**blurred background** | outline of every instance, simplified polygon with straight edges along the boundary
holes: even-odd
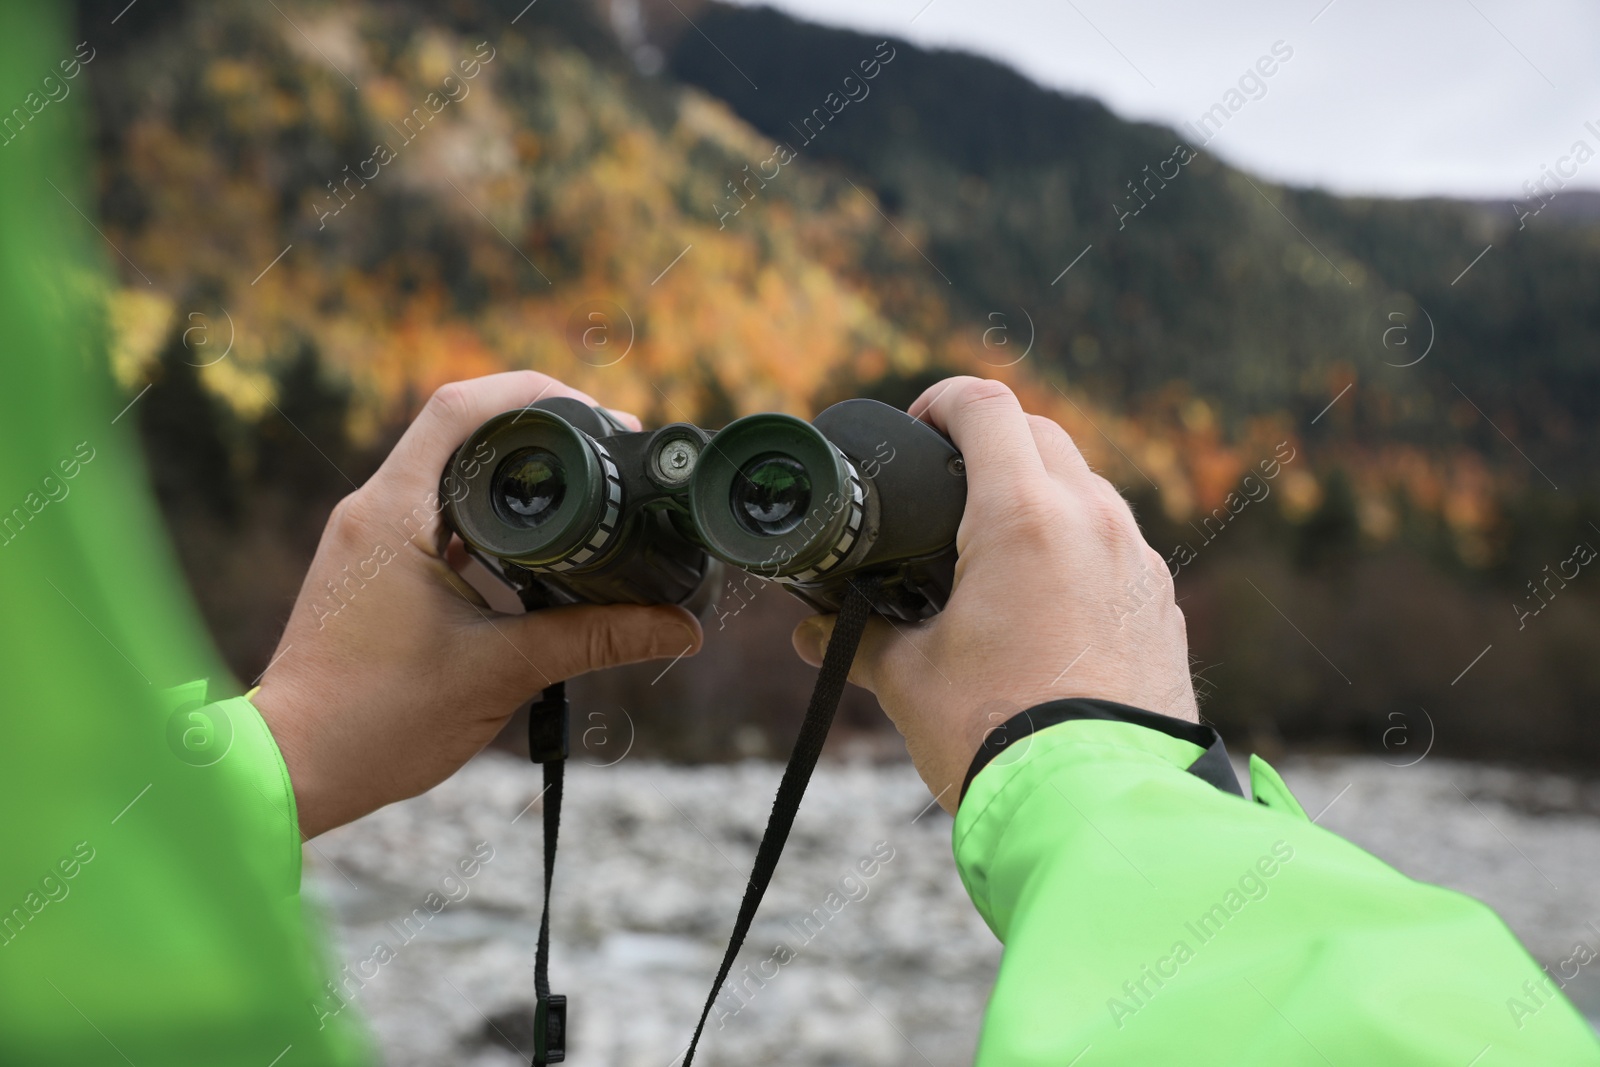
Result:
[[[1511,4],[1423,5],[1402,15],[1363,0],[1169,10],[1156,4],[791,3],[782,10],[686,0],[280,0],[202,4],[79,0],[79,55],[93,115],[97,220],[116,279],[107,296],[114,368],[193,592],[239,679],[263,672],[332,504],[369,476],[432,389],[451,380],[518,366],[542,369],[654,424],[781,410],[805,416],[852,395],[903,404],[951,372],[996,376],[1061,424],[1126,495],[1177,578],[1204,713],[1234,749],[1282,761],[1309,810],[1410,873],[1468,890],[1497,906],[1543,961],[1566,959],[1579,938],[1598,949],[1600,579],[1591,574],[1600,538],[1600,74],[1573,49],[1599,29],[1592,9],[1557,3],[1535,20]],[[777,590],[728,587],[706,619],[706,649],[692,660],[617,670],[574,687],[585,753],[571,802],[590,847],[574,844],[556,966],[597,991],[575,1017],[578,1062],[661,1063],[686,1039],[769,801],[813,679],[786,639],[803,610]],[[905,855],[830,937],[707,1050],[729,1062],[958,1063],[968,1059],[998,949],[966,904],[948,860],[948,817],[933,811],[870,696],[848,695],[825,773],[768,911],[806,913],[845,867],[884,839]],[[418,858],[449,862],[489,839],[501,850],[480,892],[362,993],[392,1063],[510,1062],[526,1028],[538,820],[511,822],[538,792],[514,722],[499,746],[443,789],[321,838],[307,859],[352,959],[433,880]],[[1600,998],[1587,974],[1568,989],[1597,1018]]]

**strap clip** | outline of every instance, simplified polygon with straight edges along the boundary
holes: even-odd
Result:
[[[564,761],[569,756],[569,705],[563,681],[548,687],[529,704],[528,732],[530,761],[540,764]]]
[[[566,995],[549,994],[538,998],[535,1009],[534,1026],[534,1041],[535,1049],[533,1061],[535,1065],[556,1064],[564,1061],[567,1006]]]

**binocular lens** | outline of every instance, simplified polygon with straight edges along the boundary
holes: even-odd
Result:
[[[507,523],[528,528],[538,527],[555,514],[566,493],[567,481],[565,469],[559,458],[550,451],[539,448],[529,448],[515,452],[504,460],[495,471],[492,493],[497,510]]]
[[[844,457],[834,445],[810,424],[787,414],[765,413],[740,418],[717,433],[702,452],[689,487],[689,506],[695,530],[711,554],[732,565],[776,577],[818,574],[842,561],[859,528],[861,495]]]
[[[741,468],[730,489],[730,502],[735,519],[743,529],[759,536],[780,536],[796,529],[805,518],[811,499],[811,480],[805,467],[795,459],[779,453],[769,453],[753,459]]]

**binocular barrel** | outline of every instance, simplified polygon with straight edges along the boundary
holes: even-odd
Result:
[[[941,610],[953,580],[955,535],[965,503],[964,467],[947,438],[895,408],[869,400],[846,401],[827,410],[812,423],[777,413],[750,415],[713,434],[685,422],[650,432],[630,432],[603,410],[559,397],[491,418],[462,445],[444,473],[441,492],[447,521],[473,553],[522,589],[526,602],[675,603],[699,610],[715,592],[720,562],[782,584],[820,611],[837,610],[852,577],[871,571],[884,577],[876,609],[912,621]]]

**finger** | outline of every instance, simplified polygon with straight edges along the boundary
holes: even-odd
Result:
[[[487,617],[488,613],[495,610],[483,593],[472,583],[464,572],[465,568],[473,562],[470,557],[463,557],[459,563],[451,557],[447,548],[443,567],[437,567],[437,576],[475,609],[479,615]]]
[[[607,408],[608,414],[622,422],[628,429],[634,432],[639,432],[643,429],[641,421],[634,413]]]
[[[910,637],[896,631],[885,619],[875,615],[869,617],[849,672],[849,681],[876,694],[888,678],[888,662],[896,648]],[[837,621],[837,614],[810,616],[798,625],[792,636],[792,642],[796,651],[804,661],[813,666],[820,667]]]
[[[451,456],[475,429],[496,414],[529,406],[542,399],[567,396],[593,406],[594,398],[541,373],[523,369],[445,384],[436,391],[392,451],[374,478],[387,477],[407,486],[420,487],[424,494],[437,488],[440,475]]]
[[[906,412],[913,417],[926,421],[925,413],[929,406],[943,393],[972,377],[961,375],[943,379],[926,388],[908,408]]]
[[[481,559],[470,552],[458,536],[451,535],[448,540],[443,559],[445,566],[439,572],[441,578],[446,581],[483,615],[490,614],[519,615],[525,613],[519,596],[503,577],[492,570]]]
[[[1084,485],[1095,476],[1083,454],[1069,434],[1059,424],[1044,416],[1029,414],[1027,418],[1037,448],[1045,468],[1051,475],[1070,485]]]
[[[911,406],[910,412],[948,435],[963,455],[968,475],[968,509],[985,515],[1006,513],[1020,501],[1036,498],[1046,471],[1028,419],[1012,391],[1000,381],[957,376],[931,388]]]
[[[472,558],[463,542],[458,537],[452,536],[447,545],[444,558],[452,570],[458,573],[462,572],[468,565]]]
[[[513,647],[491,636],[473,638],[473,644],[482,650],[491,670],[506,670],[520,683],[519,691],[530,693],[546,685],[591,671],[651,659],[681,657],[698,651],[703,637],[698,621],[688,611],[669,605],[576,605],[532,612],[525,615],[486,620],[484,626],[494,626]]]

